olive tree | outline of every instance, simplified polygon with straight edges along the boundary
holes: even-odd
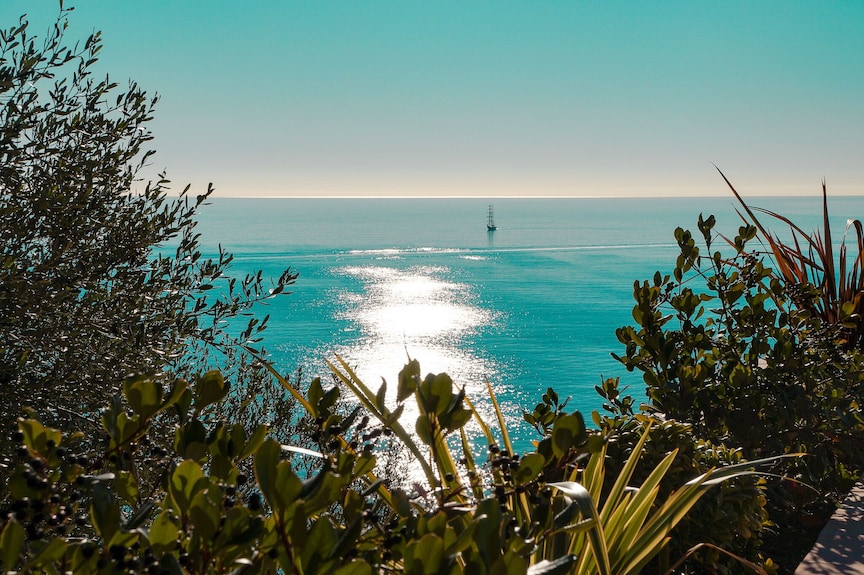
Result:
[[[123,88],[108,77],[96,77],[93,68],[102,47],[99,32],[70,47],[64,36],[71,10],[61,8],[57,21],[42,39],[31,34],[26,16],[0,32],[0,400],[4,440],[22,405],[34,405],[60,422],[79,426],[95,419],[92,410],[114,391],[114,383],[129,373],[169,371],[178,377],[217,366],[234,379],[253,380],[264,376],[254,366],[256,360],[244,351],[249,346],[260,357],[260,336],[267,319],[251,315],[253,304],[279,293],[297,277],[289,271],[270,284],[258,273],[239,280],[226,277],[232,256],[221,251],[215,258],[202,257],[195,228],[197,214],[214,189],[192,197],[188,187],[177,197],[168,196],[170,183],[162,173],[156,182],[144,183],[139,177],[154,152],[147,147],[153,136],[148,126],[157,100],[132,81]]]

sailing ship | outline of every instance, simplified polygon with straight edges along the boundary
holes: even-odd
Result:
[[[487,231],[495,231],[497,228],[494,219],[493,205],[488,205]]]

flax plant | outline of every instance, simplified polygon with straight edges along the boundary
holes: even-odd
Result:
[[[840,342],[848,349],[864,349],[864,275],[861,268],[864,255],[864,227],[859,219],[848,219],[839,250],[839,254],[835,255],[829,219],[826,182],[822,181],[822,231],[817,229],[809,235],[788,218],[770,210],[749,206],[721,170],[721,175],[744,210],[737,212],[745,222],[756,227],[773,259],[780,279],[786,284],[786,293],[791,294],[796,305],[810,312],[830,326],[837,326],[840,330]],[[760,212],[789,227],[791,239],[786,242],[760,222],[755,212]],[[855,235],[852,253],[847,252],[847,236],[853,228]]]

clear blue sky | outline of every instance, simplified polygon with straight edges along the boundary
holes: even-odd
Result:
[[[100,66],[120,82],[132,78],[162,98],[154,121],[156,168],[165,168],[175,184],[203,188],[211,180],[221,195],[726,195],[725,186],[711,164],[716,163],[746,195],[818,193],[823,176],[834,194],[864,194],[864,1],[683,1],[679,2],[441,1],[255,1],[79,0],[70,21],[70,38],[82,39],[95,29],[102,30],[105,45]],[[31,15],[35,31],[42,31],[58,10],[58,0],[3,0],[0,12],[3,27],[11,26],[24,11]]]

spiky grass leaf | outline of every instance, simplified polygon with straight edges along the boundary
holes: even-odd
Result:
[[[510,439],[503,413],[500,408],[497,398],[487,377],[485,381],[490,399],[492,403],[496,417],[498,421],[505,449],[512,455],[514,452],[512,443]]]
[[[608,501],[617,502],[627,487],[631,479],[641,455],[644,445],[648,438],[651,427],[650,421],[646,426],[642,435],[637,443],[634,447],[630,456],[618,475],[614,484],[608,495]],[[614,508],[604,504],[601,520],[606,520]]]
[[[389,410],[378,411],[375,401],[375,394],[364,384],[350,367],[341,357],[337,356],[339,367],[328,361],[326,363],[338,380],[344,384],[364,406],[374,416],[384,425],[390,428],[410,451],[422,469],[429,485],[434,489],[437,479],[434,471],[427,461],[411,435],[402,426],[398,419],[391,418]]]
[[[604,528],[594,500],[589,491],[581,484],[574,482],[559,482],[548,484],[566,495],[579,506],[582,516],[587,519],[592,519],[598,522],[587,533],[593,557],[596,562],[598,571],[602,575],[611,575],[612,571],[608,553],[608,547],[604,532]]]
[[[570,568],[577,559],[576,555],[566,555],[551,561],[549,560],[543,560],[528,568],[527,575],[564,575],[570,573]]]

